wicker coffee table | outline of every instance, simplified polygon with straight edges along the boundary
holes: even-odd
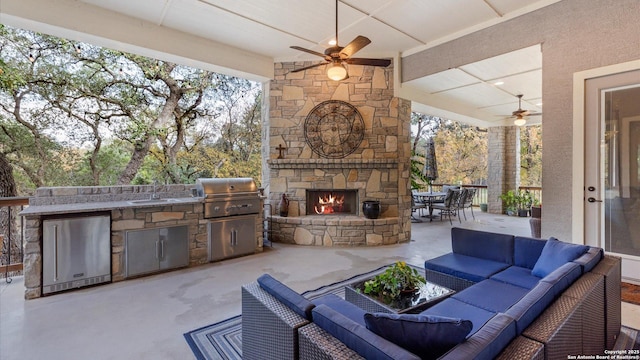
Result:
[[[345,299],[364,310],[370,312],[399,313],[419,313],[441,301],[455,293],[455,291],[445,287],[427,281],[414,295],[409,295],[404,297],[400,300],[387,304],[381,302],[363,293],[358,289],[365,281],[362,281],[345,286]]]

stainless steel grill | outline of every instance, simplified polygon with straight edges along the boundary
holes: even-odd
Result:
[[[199,196],[204,197],[204,218],[215,218],[229,216],[251,214],[255,214],[260,212],[260,203],[259,192],[253,179],[249,178],[201,178],[196,181],[196,188]]]
[[[214,261],[232,257],[250,254],[255,251],[257,244],[257,239],[261,234],[262,230],[257,228],[257,224],[262,224],[257,220],[261,210],[260,206],[261,202],[258,189],[252,178],[203,178],[196,181],[196,190],[199,196],[204,197],[204,217],[210,219],[207,226],[208,231],[209,261]]]

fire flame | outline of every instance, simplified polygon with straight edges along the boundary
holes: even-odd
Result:
[[[338,208],[340,212],[342,207],[344,203],[344,196],[335,196],[330,193],[323,196],[319,196],[317,205],[314,206],[314,209],[317,214],[329,214],[334,213]]]

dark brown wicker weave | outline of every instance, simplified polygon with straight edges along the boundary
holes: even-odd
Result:
[[[457,292],[461,291],[475,283],[471,281],[428,269],[426,269],[425,277],[427,281],[437,284],[456,291]]]
[[[254,283],[242,286],[242,353],[243,359],[248,360],[254,359],[259,360],[271,359],[275,360],[288,359],[298,359],[298,328],[310,323],[266,292],[255,281]]]
[[[522,336],[518,336],[507,346],[497,358],[497,360],[544,360],[544,344]]]
[[[379,312],[386,313],[393,313],[394,311],[374,301],[368,297],[364,295],[357,292],[356,290],[349,286],[345,286],[345,300],[351,303],[368,312],[373,313]]]
[[[582,315],[582,349],[581,354],[590,355],[602,354],[603,349],[605,349],[605,329],[604,278],[602,275],[593,273],[586,273],[564,292],[562,296],[567,296],[575,298],[579,300],[579,310]]]
[[[581,314],[578,307],[580,300],[570,297],[562,297],[555,302],[522,333],[524,336],[544,344],[545,359],[567,359],[567,355],[580,355],[582,352],[582,342],[580,341],[581,331]]]
[[[621,325],[621,258],[607,255],[592,271],[594,273],[604,275],[605,295],[606,323],[606,328],[605,332],[606,338],[605,342],[607,349],[613,349],[615,343],[620,331]]]
[[[299,347],[300,359],[309,360],[337,360],[342,359],[346,360],[355,359],[363,359],[362,357],[347,347],[341,342],[314,324],[309,324],[298,329],[299,337]]]

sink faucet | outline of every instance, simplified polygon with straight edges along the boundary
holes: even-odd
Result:
[[[151,199],[159,199],[159,196],[156,191],[157,191],[157,180],[154,180],[153,183],[153,192],[151,196]]]

